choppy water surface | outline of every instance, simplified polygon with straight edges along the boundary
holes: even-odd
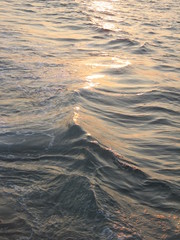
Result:
[[[27,1],[1,0],[0,9],[0,213],[0,239],[22,240],[33,239],[89,240],[164,239],[180,239],[179,231],[180,167],[180,141],[179,137],[180,117],[180,67],[179,62],[180,6],[178,0],[126,0],[97,0],[31,0]]]

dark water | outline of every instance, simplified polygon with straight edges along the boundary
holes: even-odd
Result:
[[[27,1],[1,0],[0,5],[0,207],[0,240],[36,240],[40,239],[63,240],[141,240],[165,239],[169,240],[180,239],[180,220],[179,216],[180,206],[180,130],[180,66],[179,62],[180,50],[180,6],[178,0],[138,0],[87,1],[79,0],[31,0]]]

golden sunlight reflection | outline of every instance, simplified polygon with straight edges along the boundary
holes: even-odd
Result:
[[[95,16],[91,18],[92,23],[95,25],[96,25],[105,30],[109,30],[114,31],[116,32],[121,30],[118,25],[113,22],[112,23],[113,19],[111,16],[106,16],[102,18],[104,19],[99,19],[98,16]]]
[[[101,12],[105,12],[109,10],[112,10],[113,9],[113,5],[109,2],[103,1],[93,1],[92,4],[92,8],[96,10],[97,11]]]
[[[104,1],[93,1],[91,4],[91,6],[89,8],[94,11],[94,16],[92,17],[91,15],[91,20],[93,24],[98,26],[103,29],[106,30],[118,31],[121,30],[117,24],[116,17],[113,13],[114,8],[112,4],[108,2]],[[101,13],[101,17],[99,16]],[[116,21],[116,25],[115,23]]]
[[[108,2],[110,1],[93,1],[88,5],[89,10],[93,12],[90,17],[91,21],[93,24],[94,25],[101,28],[102,29],[116,32],[122,30],[119,28],[119,24],[117,24],[117,14],[115,14],[115,11],[113,3],[112,2],[114,1]]]
[[[76,106],[74,109],[74,114],[73,119],[74,123],[78,125],[79,112],[80,108],[81,107]]]
[[[98,63],[87,63],[89,64],[96,67],[101,67],[116,68],[122,68],[127,66],[131,64],[130,61],[126,60],[123,60],[117,57],[112,57],[110,60],[112,61],[106,60],[102,61],[104,62]]]
[[[121,69],[128,66],[132,63],[125,58],[121,58],[117,56],[105,56],[101,57],[91,58],[84,59],[83,61],[78,59],[72,63],[70,63],[69,68],[74,70],[71,73],[83,81],[74,88],[75,91],[79,92],[83,89],[94,91],[98,91],[98,88],[102,88],[101,87],[109,89],[110,88],[114,88],[118,87],[117,76],[109,76],[108,70],[113,69]],[[73,107],[73,120],[74,124],[83,126],[84,130],[95,137],[95,139],[100,139],[106,145],[114,149],[118,148],[119,144],[118,142],[116,147],[116,141],[112,142],[112,141],[107,139],[109,135],[113,136],[111,129],[107,130],[109,126],[104,125],[104,121],[98,119],[94,116],[86,113],[84,108],[80,106]],[[100,126],[94,129],[90,126],[93,126],[96,121],[96,126]],[[121,144],[123,148],[127,148],[123,142]]]
[[[104,77],[106,76],[102,74],[92,74],[94,75],[90,75],[86,77],[86,86],[85,84],[84,89],[89,89],[97,86],[98,84],[99,86],[99,82],[94,82],[94,80],[103,78]]]
[[[83,61],[78,59],[74,59],[73,63],[68,61],[64,63],[65,67],[63,68],[67,69],[68,67],[68,73],[72,79],[76,78],[81,79],[81,82],[78,82],[78,84],[72,84],[68,87],[72,90],[78,91],[83,88],[84,89],[92,89],[96,87],[113,87],[115,88],[119,86],[119,82],[117,82],[117,76],[112,76],[112,74],[110,78],[108,71],[112,69],[120,69],[128,67],[131,63],[130,61],[126,59],[127,58],[122,59],[117,56],[112,57],[108,56],[102,56],[104,57],[88,58],[83,60]]]

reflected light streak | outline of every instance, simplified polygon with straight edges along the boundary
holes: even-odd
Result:
[[[108,10],[112,10],[113,8],[112,4],[108,2],[102,1],[96,1],[92,2],[93,9],[94,9],[100,12],[104,12]]]
[[[86,82],[87,80],[86,85],[84,88],[85,89],[89,89],[97,86],[98,85],[100,84],[97,82],[93,82],[94,79],[99,79],[105,77],[105,75],[101,74],[92,74],[94,75],[90,75],[86,77]]]
[[[93,63],[90,65],[97,67],[101,67],[116,68],[122,68],[127,66],[131,64],[130,61],[126,60],[122,60],[116,57],[113,57],[112,59],[112,63]]]
[[[74,123],[78,125],[78,121],[79,115],[78,111],[80,110],[80,107],[76,107],[75,106],[74,111],[75,109],[73,119]]]
[[[106,22],[106,23],[103,24],[103,29],[108,30],[115,30],[116,28],[115,24]]]
[[[94,10],[95,12],[95,14],[93,18],[92,19],[93,24],[98,25],[105,30],[116,31],[122,30],[112,22],[113,20],[113,12],[114,8],[112,4],[108,2],[104,1],[93,1],[90,7],[90,9]],[[102,15],[100,19],[99,16],[99,15],[103,13],[106,13]]]
[[[121,29],[117,27],[114,23],[110,22],[108,21],[112,19],[107,19],[107,16],[106,18],[102,20],[102,19],[100,20],[99,18],[95,17],[94,16],[91,20],[94,25],[98,25],[100,27],[105,30],[118,31],[122,30]]]

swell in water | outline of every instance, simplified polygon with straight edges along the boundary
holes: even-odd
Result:
[[[172,1],[120,1],[43,1],[32,1],[27,2],[3,1],[0,7],[1,14],[0,63],[1,74],[0,105],[0,186],[0,236],[2,240],[13,239],[84,239],[179,239],[179,233],[179,132],[179,87],[178,76],[179,72],[178,61],[178,1]]]

